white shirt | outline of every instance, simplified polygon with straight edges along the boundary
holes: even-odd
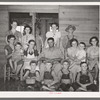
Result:
[[[78,50],[76,54],[77,59],[81,60],[83,62],[86,61],[86,51],[85,50]],[[84,58],[83,60],[82,58]],[[81,59],[82,59],[82,60]]]
[[[54,34],[52,31],[47,32],[46,35],[46,45],[45,43],[46,47],[48,47],[47,40],[47,39],[51,37],[54,38],[55,44],[57,44],[58,39],[62,38],[61,37],[61,33],[57,30]]]

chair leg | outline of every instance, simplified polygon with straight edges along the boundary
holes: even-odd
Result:
[[[4,65],[4,85],[6,81],[6,79],[7,75],[6,77],[7,70],[6,69],[6,65]]]

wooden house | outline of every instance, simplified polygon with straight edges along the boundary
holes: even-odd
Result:
[[[48,32],[49,27],[47,27],[50,23],[54,21],[59,23],[59,30],[61,31],[62,39],[67,33],[65,32],[65,28],[70,24],[75,25],[76,27],[75,35],[77,36],[79,41],[83,41],[84,42],[88,45],[89,45],[89,40],[92,36],[96,36],[99,37],[99,6],[95,5],[60,5],[0,5],[0,77],[3,77],[3,69],[4,65],[6,62],[4,51],[5,41],[5,35],[7,31],[8,30],[9,30],[10,23],[10,19],[15,17],[12,16],[11,18],[11,14],[14,15],[16,13],[24,14],[28,13],[31,19],[31,23],[31,24],[33,31],[34,36],[35,34],[35,24],[38,18],[38,15],[41,20],[41,33],[44,39],[45,39],[45,34],[47,30]],[[20,20],[25,18],[24,17],[20,19]],[[28,18],[29,22],[30,22],[30,21]]]

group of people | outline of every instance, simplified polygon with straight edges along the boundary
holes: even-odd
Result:
[[[83,42],[79,43],[77,37],[72,33],[76,30],[76,26],[70,25],[64,30],[68,33],[62,40],[61,37],[61,32],[59,32],[57,23],[52,23],[51,26],[52,31],[47,32],[46,34],[46,38],[45,43],[43,42],[41,37],[40,35],[40,31],[36,30],[36,36],[35,38],[33,34],[32,36],[32,30],[30,26],[25,26],[23,35],[22,36],[20,32],[16,31],[17,24],[16,20],[11,23],[12,28],[7,34],[6,39],[6,43],[7,43],[4,49],[7,60],[7,66],[10,66],[12,73],[14,73],[16,77],[15,78],[17,81],[19,78],[19,72],[20,74],[20,80],[23,84],[24,81],[26,87],[34,90],[34,88],[38,88],[38,90],[49,91],[97,91],[97,86],[99,71],[99,42],[98,38],[94,36],[89,38],[91,39],[89,41],[90,45],[88,48],[87,45]],[[95,69],[95,75],[91,75],[91,71]],[[61,43],[64,50],[64,53],[61,48]]]

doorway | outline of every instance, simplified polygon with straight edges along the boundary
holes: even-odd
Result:
[[[9,12],[9,31],[11,28],[11,22],[14,20],[16,20],[18,24],[17,28],[15,29],[18,31],[22,33],[23,36],[23,30],[25,25],[28,25],[32,27],[32,15],[31,17],[30,13],[14,12]]]
[[[54,22],[59,24],[58,15],[58,13],[36,13],[36,18],[35,29],[38,28],[39,28],[40,32],[41,32],[41,36],[43,40],[44,43],[46,38],[46,33],[51,30],[51,26],[50,28],[51,23],[55,23]]]

